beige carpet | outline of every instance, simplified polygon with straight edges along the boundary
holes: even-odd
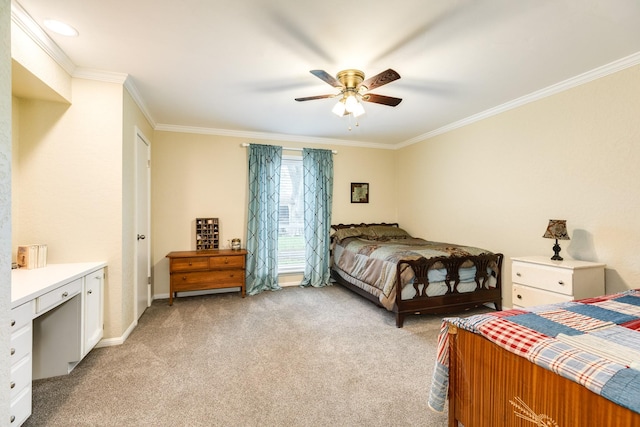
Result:
[[[435,316],[408,316],[402,329],[396,328],[394,315],[339,286],[324,288],[287,288],[241,299],[237,293],[178,298],[170,308],[165,300],[155,301],[140,319],[140,323],[123,345],[93,350],[70,375],[33,382],[33,414],[24,426],[438,426],[446,426],[446,416],[428,410],[427,401],[440,318]]]

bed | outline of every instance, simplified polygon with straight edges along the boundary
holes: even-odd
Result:
[[[333,280],[390,311],[395,313],[397,327],[402,327],[406,314],[428,313],[433,314],[454,312],[489,303],[493,303],[496,310],[501,310],[501,270],[503,255],[479,248],[429,241],[411,236],[396,223],[379,223],[375,224],[346,224],[332,225],[332,259],[331,268]]]
[[[618,294],[555,304],[480,314],[464,318],[444,318],[438,341],[438,350],[429,399],[429,406],[436,411],[443,411],[448,397],[449,427],[517,426],[640,426],[640,290],[631,290]]]

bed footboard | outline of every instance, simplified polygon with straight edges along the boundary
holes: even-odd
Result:
[[[402,276],[407,268],[411,268],[415,275],[413,286],[415,290],[415,296],[410,299],[401,299],[402,286],[397,285],[395,302],[396,326],[402,327],[405,315],[409,313],[444,313],[456,311],[478,306],[487,303],[494,303],[496,310],[502,310],[501,274],[503,254],[483,254],[474,256],[456,257],[439,257],[428,259],[423,257],[411,260],[399,260],[396,271],[397,276],[396,283],[399,284],[403,283]],[[445,268],[447,292],[443,295],[435,296],[427,296],[427,288],[429,284],[428,271],[434,268]],[[475,279],[476,289],[471,292],[460,292],[458,288],[460,281],[460,268],[471,267],[473,265],[476,269]],[[495,277],[495,285],[491,287],[489,278]]]
[[[522,426],[596,426],[623,427],[640,425],[640,414],[618,405],[592,392],[585,387],[537,365],[524,358],[502,348],[483,337],[451,325],[449,331],[449,427],[458,427],[459,423],[467,427]]]

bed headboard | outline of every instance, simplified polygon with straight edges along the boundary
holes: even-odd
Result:
[[[331,228],[335,230],[349,228],[359,227],[380,226],[392,226],[399,227],[399,223],[371,223],[367,224],[365,223],[362,223],[358,224],[343,224],[331,225]]]

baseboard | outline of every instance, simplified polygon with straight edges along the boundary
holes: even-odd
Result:
[[[120,337],[108,338],[100,340],[96,345],[95,348],[114,346],[123,344],[135,328],[138,322],[135,320]]]

